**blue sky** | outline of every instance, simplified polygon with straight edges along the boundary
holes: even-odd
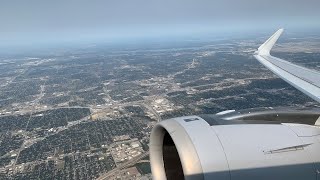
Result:
[[[0,44],[15,44],[32,43],[48,41],[53,41],[74,40],[96,38],[118,38],[152,36],[162,36],[178,34],[183,34],[210,31],[214,32],[235,31],[242,31],[251,29],[275,29],[280,27],[291,28],[309,28],[320,27],[320,13],[319,9],[320,5],[320,0],[266,0],[262,1],[258,0],[86,0],[27,0],[23,1],[19,0],[2,0],[0,6]]]

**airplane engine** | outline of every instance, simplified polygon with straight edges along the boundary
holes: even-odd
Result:
[[[162,121],[153,128],[150,139],[150,157],[152,174],[154,179],[176,179],[185,179],[190,180],[197,179],[210,180],[231,180],[264,179],[273,180],[277,179],[281,180],[286,179],[316,179],[320,177],[320,131],[319,127],[314,125],[319,117],[319,111],[305,113],[297,111],[276,111],[271,109],[260,111],[234,112],[225,114],[192,116],[180,117]],[[294,123],[291,121],[300,121],[303,119],[310,124],[300,124]]]

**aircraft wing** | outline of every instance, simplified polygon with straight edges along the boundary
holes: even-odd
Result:
[[[257,60],[274,73],[287,82],[302,92],[318,102],[320,102],[320,72],[303,67],[294,64],[279,58],[274,57],[270,55],[270,51],[282,33],[284,29],[280,29],[273,35],[263,44],[260,46],[254,56]]]

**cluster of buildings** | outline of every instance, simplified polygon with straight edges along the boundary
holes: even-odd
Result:
[[[174,104],[167,99],[163,97],[159,97],[159,98],[155,100],[152,103],[151,101],[151,106],[159,115],[163,115],[164,113],[174,111],[175,109],[175,108]]]
[[[115,144],[111,149],[111,154],[116,164],[118,165],[129,160],[138,156],[145,152],[143,149],[141,144],[137,138],[133,138],[133,139],[116,142]]]

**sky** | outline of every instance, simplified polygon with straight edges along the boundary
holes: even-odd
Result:
[[[208,0],[85,0],[1,0],[0,5],[0,44],[4,45],[17,44],[31,44],[39,42],[52,41],[70,41],[82,39],[116,38],[175,35],[193,33],[199,33],[207,31],[219,33],[228,31],[232,32],[237,31],[269,29],[276,29],[281,27],[288,28],[309,28],[320,27],[320,13],[319,9],[320,5],[320,0]]]

